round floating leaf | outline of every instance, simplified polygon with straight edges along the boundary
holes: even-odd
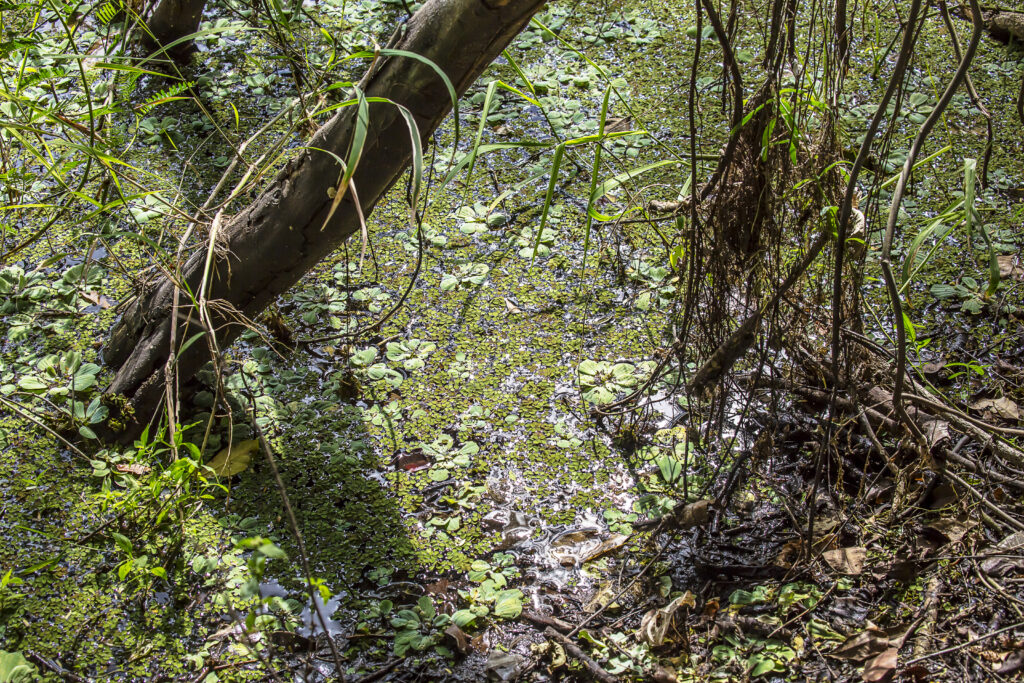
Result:
[[[501,618],[510,619],[518,618],[522,611],[522,607],[523,593],[517,589],[500,591],[495,598],[494,613]]]
[[[24,391],[33,392],[44,392],[49,386],[41,379],[34,376],[24,376],[18,380],[18,387]]]
[[[252,439],[236,443],[230,448],[223,448],[207,465],[220,477],[228,477],[236,475],[248,468],[254,454],[260,449],[259,440]]]

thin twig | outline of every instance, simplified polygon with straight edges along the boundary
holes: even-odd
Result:
[[[933,658],[961,650],[972,646],[978,643],[992,638],[1003,633],[1024,627],[1024,622],[1020,622],[1013,625],[1005,627],[981,636],[969,641],[921,656],[906,662],[904,666],[908,666]]]
[[[565,650],[569,654],[574,657],[599,681],[603,683],[617,683],[618,679],[607,672],[593,659],[588,655],[574,642],[569,638],[549,626],[544,631],[544,635],[558,642]]]

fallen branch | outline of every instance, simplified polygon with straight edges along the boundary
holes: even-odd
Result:
[[[966,642],[924,655],[911,660],[905,663],[907,667],[925,660],[940,656],[961,650],[981,642],[1010,631],[1024,627],[1024,622],[1020,622],[1009,626],[1005,627],[978,637]]]
[[[565,650],[570,655],[577,659],[595,678],[603,683],[617,683],[618,679],[607,672],[593,659],[571,640],[550,626],[544,629],[544,635],[549,638],[558,642]]]

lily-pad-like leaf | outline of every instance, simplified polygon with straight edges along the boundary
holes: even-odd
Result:
[[[357,351],[352,354],[350,361],[353,366],[360,367],[366,367],[370,365],[376,360],[378,353],[376,347],[371,347]]]
[[[28,375],[20,378],[18,382],[18,387],[24,391],[31,392],[43,392],[48,388],[48,384],[41,379],[35,376]]]
[[[27,661],[23,655],[19,652],[14,652],[0,651],[0,682],[5,683],[27,683],[36,679],[38,673],[33,665]]]
[[[259,440],[251,439],[234,444],[231,448],[224,448],[211,460],[206,464],[220,477],[230,477],[240,473],[248,468],[254,455],[260,448]]]
[[[494,612],[497,616],[507,619],[514,619],[519,617],[522,612],[523,593],[517,589],[512,589],[499,592],[495,597]]]

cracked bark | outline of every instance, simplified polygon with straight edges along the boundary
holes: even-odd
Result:
[[[207,299],[218,304],[209,310],[220,348],[225,348],[244,328],[228,314],[233,310],[253,318],[359,229],[358,213],[349,192],[325,227],[334,187],[339,181],[341,169],[333,157],[346,158],[357,108],[344,108],[313,135],[305,150],[287,164],[270,186],[248,207],[222,228],[209,279]],[[120,415],[127,425],[120,438],[133,438],[155,414],[164,392],[163,367],[170,353],[179,353],[175,368],[183,384],[210,358],[202,340],[181,351],[182,343],[202,329],[187,296],[181,295],[175,349],[171,349],[171,314],[176,285],[164,278],[135,300],[113,330],[103,356],[106,363],[119,369],[105,393],[126,397],[131,409]],[[422,55],[441,67],[461,96],[545,3],[538,0],[429,0],[392,39],[395,48]],[[385,97],[408,108],[417,122],[421,138],[427,140],[451,109],[450,95],[435,70],[417,60],[400,57],[381,58],[361,84],[367,97]],[[371,102],[369,128],[360,164],[353,178],[364,214],[368,214],[412,161],[407,122],[393,106]],[[181,269],[190,291],[198,291],[208,250],[205,245],[193,252]]]

